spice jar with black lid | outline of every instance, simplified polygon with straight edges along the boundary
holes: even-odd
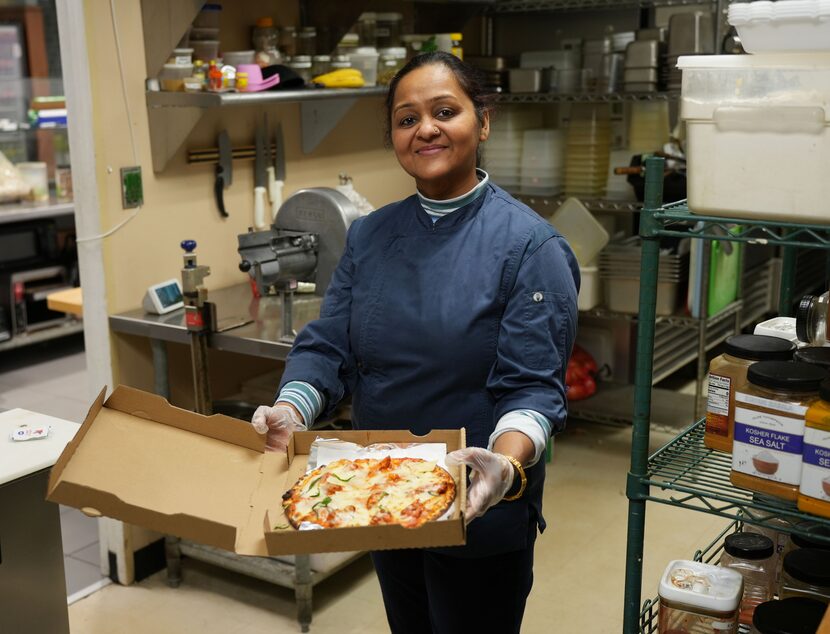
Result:
[[[778,601],[769,601],[758,606],[755,611],[750,634],[815,634],[819,627],[825,611],[826,606],[822,603],[812,599],[799,597],[785,599]]]
[[[783,567],[778,593],[780,598],[799,597],[805,597],[818,600],[826,603],[830,602],[830,551],[816,549],[801,548],[790,551],[784,558]]]
[[[731,453],[733,440],[735,401],[735,391],[745,383],[749,366],[758,361],[786,361],[791,359],[796,347],[794,343],[780,338],[761,335],[735,335],[728,338],[724,344],[724,353],[713,359],[709,367],[708,392],[704,445],[710,448]]]
[[[825,370],[830,371],[830,347],[813,347],[811,346],[798,349],[793,356],[794,361],[814,364],[824,368]]]
[[[763,361],[751,365],[747,372],[747,382],[735,395],[735,419],[731,481],[736,486],[792,502],[797,500],[801,475],[803,442],[807,409],[818,397],[819,384],[829,375],[819,366],[803,363],[778,361]]]
[[[739,624],[751,625],[753,612],[758,605],[772,599],[775,591],[775,564],[774,560],[775,546],[772,540],[766,536],[755,533],[739,532],[727,536],[724,541],[724,552],[720,561],[720,566],[732,569],[741,574],[744,580],[742,596],[739,609]]]

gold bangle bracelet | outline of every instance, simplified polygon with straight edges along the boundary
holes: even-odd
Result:
[[[509,455],[501,454],[517,469],[520,479],[520,486],[518,492],[512,496],[503,498],[504,501],[514,501],[520,498],[523,494],[527,485],[527,479],[524,468],[517,459]]]

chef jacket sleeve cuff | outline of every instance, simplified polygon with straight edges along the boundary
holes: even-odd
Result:
[[[324,409],[323,397],[318,390],[308,383],[301,381],[290,381],[284,385],[276,400],[278,402],[286,402],[296,407],[300,413],[307,428],[313,423]]]
[[[496,439],[504,433],[510,431],[517,431],[525,434],[532,442],[534,446],[534,455],[532,459],[526,466],[530,467],[536,464],[545,451],[547,442],[551,435],[551,423],[546,417],[534,410],[513,410],[501,417],[489,439],[488,449],[492,451]]]

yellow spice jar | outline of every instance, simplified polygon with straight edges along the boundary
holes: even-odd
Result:
[[[798,509],[809,513],[830,518],[830,380],[826,380],[819,386],[819,400],[813,403],[807,411],[802,464],[802,473],[798,499]]]
[[[747,384],[735,395],[735,419],[731,481],[736,486],[794,502],[798,499],[798,490],[801,477],[802,450],[807,410],[817,398],[820,383],[828,377],[827,372],[818,366],[804,363],[773,361],[763,361],[750,366],[747,373]]]

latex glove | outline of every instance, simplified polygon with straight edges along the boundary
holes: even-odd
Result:
[[[470,447],[450,452],[446,457],[446,464],[450,466],[465,465],[472,469],[470,485],[467,490],[467,507],[465,513],[465,521],[468,525],[472,520],[483,515],[491,507],[500,501],[513,484],[515,472],[512,463],[502,455],[480,447]]]
[[[288,442],[295,431],[305,431],[306,427],[296,409],[287,403],[278,402],[273,406],[259,406],[254,413],[251,422],[255,430],[262,435],[267,433],[265,450],[272,452],[281,452],[286,450]]]

